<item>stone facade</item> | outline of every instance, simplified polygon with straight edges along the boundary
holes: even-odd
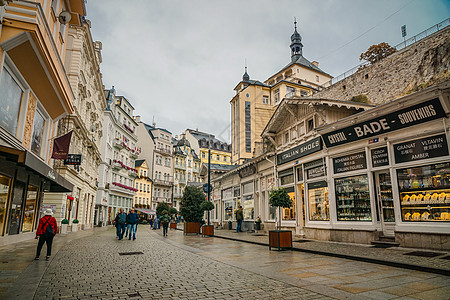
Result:
[[[29,149],[31,145],[31,141],[33,126],[34,118],[36,107],[37,100],[33,94],[33,93],[29,92],[29,97],[26,118],[24,128],[24,132],[23,137],[22,144],[25,148]]]
[[[448,80],[449,76],[450,58],[450,26],[449,26],[397,52],[370,66],[363,68],[352,75],[319,92],[315,93],[312,97],[317,98],[321,98],[345,100],[350,100],[354,97],[360,95],[366,95],[371,104],[381,104],[401,97],[425,87],[441,81]]]

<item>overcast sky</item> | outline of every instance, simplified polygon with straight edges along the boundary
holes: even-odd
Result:
[[[386,42],[393,46],[401,42],[401,26],[406,24],[409,38],[450,17],[450,2],[445,0],[290,0],[224,0],[220,1],[210,0],[87,0],[87,18],[91,20],[93,39],[103,42],[101,70],[105,87],[115,86],[118,94],[128,98],[144,122],[151,123],[154,117],[157,125],[178,135],[187,128],[197,129],[214,134],[225,142],[230,140],[230,101],[234,94],[233,89],[242,78],[246,59],[250,78],[263,81],[278,71],[290,62],[290,37],[293,32],[293,18],[297,18],[298,30],[302,37],[304,57],[311,61],[317,60],[321,69],[333,76],[337,76],[360,63],[359,55],[371,45]]]

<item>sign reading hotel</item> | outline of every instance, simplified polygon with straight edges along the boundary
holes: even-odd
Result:
[[[449,154],[448,146],[446,136],[445,134],[442,134],[429,137],[406,142],[397,144],[394,144],[394,148],[395,162],[398,163],[431,158],[445,156]]]
[[[320,137],[314,139],[304,143],[296,147],[281,153],[277,155],[277,164],[280,165],[285,163],[302,157],[313,153],[317,151],[322,150],[322,145]]]
[[[323,135],[324,140],[327,147],[332,147],[350,142],[368,138],[385,133],[415,125],[430,121],[436,119],[442,118],[446,116],[445,112],[440,102],[439,97],[416,105],[411,107],[370,120],[363,122],[341,129]]]
[[[353,154],[344,156],[336,158],[333,159],[334,173],[340,173],[358,170],[367,168],[365,151]]]

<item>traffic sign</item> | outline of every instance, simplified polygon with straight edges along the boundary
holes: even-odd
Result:
[[[208,193],[208,183],[207,183],[203,185],[203,191],[206,193]],[[212,190],[212,186],[210,183],[209,188],[209,192],[213,191]]]

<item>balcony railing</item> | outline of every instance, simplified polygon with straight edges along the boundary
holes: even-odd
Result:
[[[172,155],[172,150],[164,149],[166,148],[157,147],[156,146],[155,151],[160,153],[163,154],[168,155]]]
[[[174,166],[174,168],[179,169],[186,170],[186,165],[184,164],[175,163]]]
[[[155,202],[162,202],[171,203],[171,197],[154,197],[156,196],[152,197],[152,201]]]
[[[171,181],[162,180],[158,179],[154,179],[153,182],[154,185],[158,185],[171,186],[173,185],[173,182]]]
[[[113,146],[120,150],[121,148],[122,150],[125,146],[125,144],[121,141],[117,139],[116,138],[113,142]]]

